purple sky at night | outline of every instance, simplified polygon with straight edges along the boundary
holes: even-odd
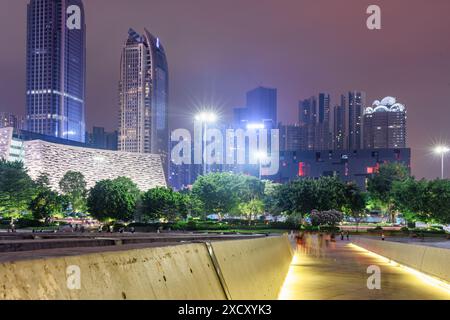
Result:
[[[395,96],[408,107],[408,142],[413,151],[413,173],[418,177],[436,178],[440,173],[439,160],[430,153],[430,146],[437,141],[450,141],[450,40],[450,1],[445,0],[222,0],[84,0],[87,22],[88,67],[87,96],[87,127],[103,126],[110,130],[116,129],[118,114],[118,82],[121,47],[127,36],[128,27],[132,27],[141,32],[144,27],[161,39],[167,52],[170,71],[170,96],[172,128],[192,119],[196,106],[209,103],[219,107],[227,121],[232,107],[245,105],[245,92],[259,85],[279,88],[279,119],[286,123],[294,123],[297,118],[297,101],[322,91],[332,93],[333,104],[338,103],[338,95],[352,89],[367,91],[368,103],[389,95]],[[25,74],[26,6],[28,0],[0,0],[0,111],[10,111],[20,115],[25,113]],[[371,4],[379,4],[382,10],[382,31],[369,31],[366,26],[366,8]]]

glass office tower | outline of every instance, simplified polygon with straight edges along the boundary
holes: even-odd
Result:
[[[151,33],[146,30],[143,35],[139,34],[131,28],[128,33],[128,37],[122,49],[119,90],[120,106],[119,151],[129,152],[161,154],[165,171],[168,172],[169,133],[168,124],[168,90],[169,86],[168,67],[165,51],[159,38],[154,37]]]
[[[86,83],[86,30],[84,16],[84,8],[81,0],[31,0],[28,5],[27,22],[27,81],[26,86],[27,124],[28,130],[37,133],[80,142],[85,142],[85,91]],[[79,21],[79,28],[71,28],[67,27],[67,21],[74,13]]]

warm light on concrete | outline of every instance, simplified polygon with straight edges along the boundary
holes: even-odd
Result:
[[[450,294],[450,285],[446,282],[428,275],[407,266],[401,264],[395,261],[375,253],[358,246],[354,244],[349,244],[352,248],[380,260],[385,263],[387,263],[393,267],[401,268],[403,270],[415,276],[419,280],[427,284],[435,287],[445,291],[446,293]]]

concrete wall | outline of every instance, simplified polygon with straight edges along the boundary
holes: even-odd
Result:
[[[450,282],[450,250],[446,249],[426,246],[386,241],[376,240],[358,237],[354,237],[352,241],[354,244],[404,265],[412,268],[445,281]]]
[[[292,257],[287,237],[275,237],[247,240],[215,242],[210,245],[215,254],[211,255],[205,243],[200,243],[125,251],[4,263],[0,264],[0,299],[86,299],[90,300],[105,299],[121,300],[125,299],[212,300],[228,299],[224,287],[229,288],[229,296],[233,299],[276,299],[285,277]],[[81,273],[81,290],[69,290],[67,286],[67,266],[79,266]],[[221,279],[220,274],[224,274],[225,284]],[[218,273],[216,267],[221,268]],[[215,256],[217,260],[211,258]]]
[[[287,236],[262,239],[243,240],[224,242],[213,242],[212,246],[229,292],[233,300],[263,300],[267,299],[274,300],[277,298],[287,274],[292,258],[292,250],[289,242]]]

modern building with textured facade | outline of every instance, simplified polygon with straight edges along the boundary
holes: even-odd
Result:
[[[10,127],[6,127],[4,128],[0,128],[0,159],[3,159],[7,161],[24,161],[25,156],[24,145],[24,141],[13,136],[14,128]]]
[[[74,141],[84,142],[85,134],[86,42],[86,30],[83,4],[81,0],[31,0],[28,5],[27,18],[27,74],[26,87],[27,127],[29,131]],[[79,26],[70,29],[66,22],[74,13],[79,20]]]
[[[114,179],[118,177],[129,177],[143,191],[160,186],[167,186],[160,156],[152,154],[129,153],[80,147],[49,142],[41,140],[33,140],[27,141],[21,140],[14,136],[12,128],[0,129],[0,158],[8,160],[22,160],[32,179],[37,179],[41,173],[48,174],[52,188],[59,190],[59,182],[66,172],[71,171],[81,172],[85,177],[88,188],[94,186],[96,182],[106,179]],[[22,159],[15,159],[14,154],[22,154]]]
[[[159,38],[155,37],[146,30],[142,36],[131,28],[128,33],[128,37],[123,48],[121,58],[119,91],[120,101],[120,121],[118,145],[118,150],[126,152],[160,154],[163,160],[165,172],[168,172],[169,137],[168,118],[169,79],[168,66],[164,49]]]
[[[406,126],[407,114],[405,106],[397,102],[394,97],[387,97],[380,101],[375,101],[372,107],[365,108],[364,121],[364,148],[370,149],[395,148],[406,148],[406,135],[407,137]]]

